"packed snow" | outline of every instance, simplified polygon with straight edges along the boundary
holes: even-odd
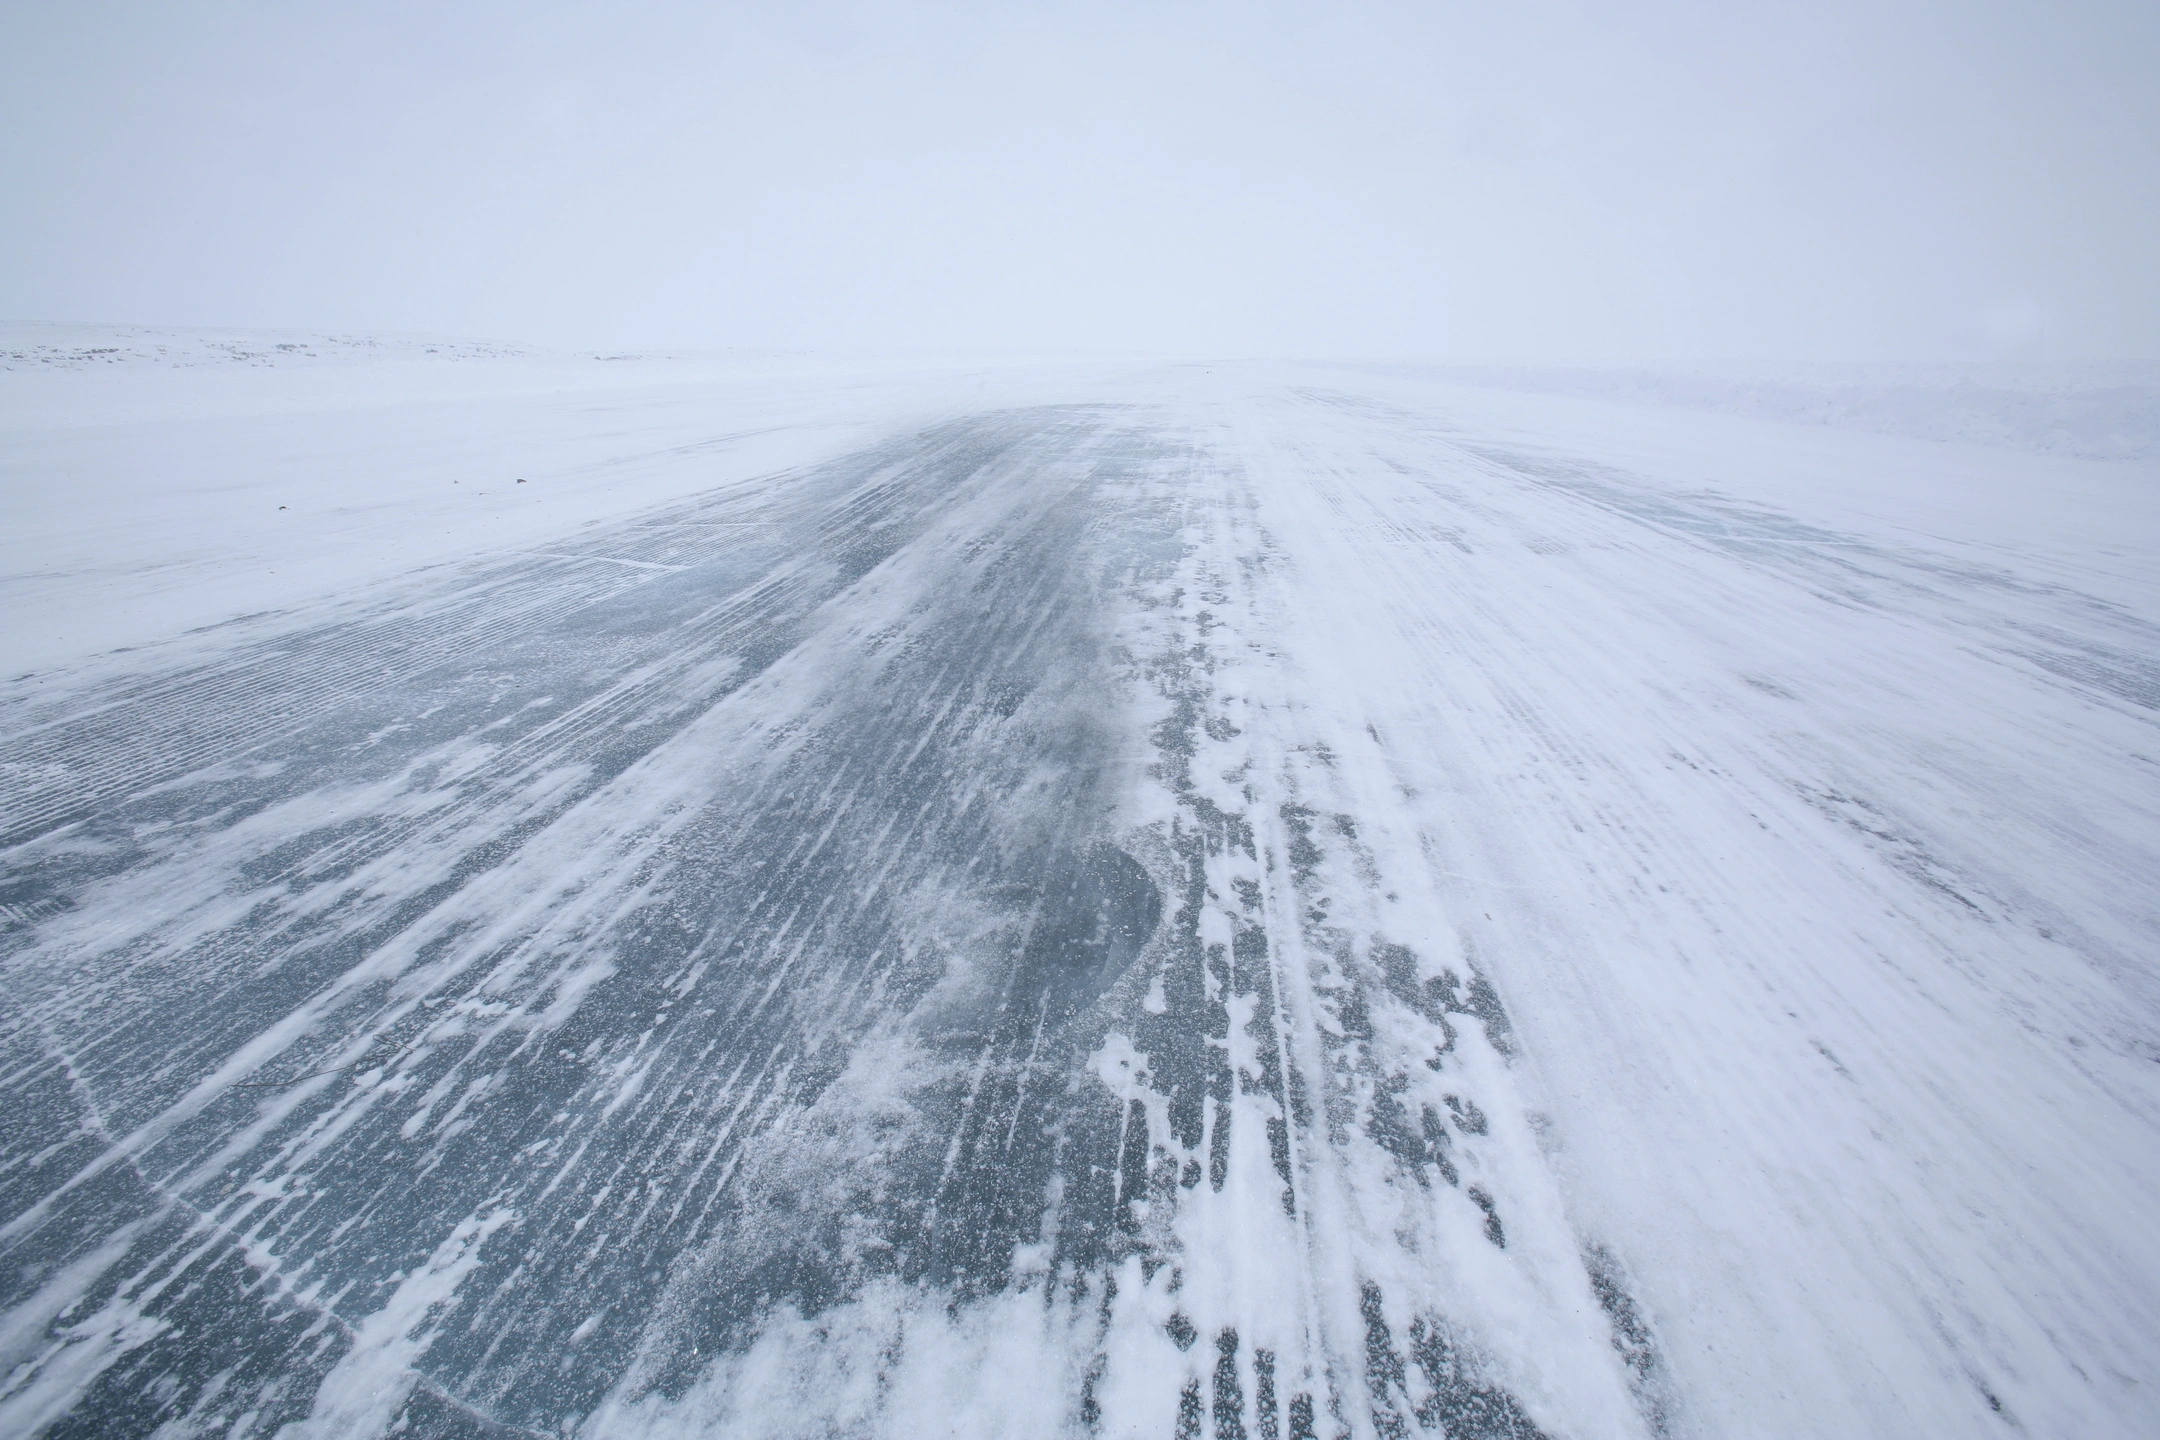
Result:
[[[0,333],[0,997],[0,1435],[1360,1437],[2143,1435],[2160,1423],[2160,966],[2160,495],[2152,375],[2111,376],[2104,428],[2048,444],[2020,417],[1910,425],[1909,377],[1818,372],[1827,410],[1433,367],[764,355],[596,356],[427,339],[13,326]],[[1969,410],[2008,382],[1933,378]]]

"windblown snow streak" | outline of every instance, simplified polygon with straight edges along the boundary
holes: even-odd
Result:
[[[31,1435],[1208,1435],[1245,1440],[1769,1433],[2131,1433],[2160,1353],[2160,1266],[2139,1215],[2155,1171],[2154,782],[2160,631],[2066,585],[1856,534],[1349,393],[1192,379],[1131,401],[990,411],[594,532],[173,672],[12,706],[5,719],[0,1432]]]

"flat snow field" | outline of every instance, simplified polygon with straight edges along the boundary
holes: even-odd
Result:
[[[2137,444],[1978,443],[1493,387],[1403,367],[556,356],[427,340],[11,326],[0,342],[0,1436],[589,1437],[2127,1437],[2160,1434],[2160,469]]]

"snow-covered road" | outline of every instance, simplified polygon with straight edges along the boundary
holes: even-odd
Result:
[[[2152,465],[2071,461],[1305,367],[1132,369],[968,399],[795,463],[727,471],[680,433],[661,444],[672,497],[182,642],[8,681],[0,716],[0,1434],[1171,1437],[2137,1435],[2160,1425],[2160,498]],[[674,390],[669,423],[697,430],[695,391]]]

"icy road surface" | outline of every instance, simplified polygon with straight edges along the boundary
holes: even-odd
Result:
[[[619,461],[666,468],[674,497],[167,646],[7,678],[0,793],[0,1435],[1177,1437],[2122,1436],[2160,1432],[2160,714],[2156,475],[2144,469],[1460,389],[1339,370],[1243,367],[1095,377],[1062,398],[990,395],[775,468],[728,471],[683,436]]]

